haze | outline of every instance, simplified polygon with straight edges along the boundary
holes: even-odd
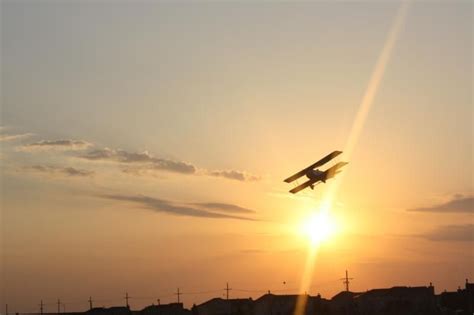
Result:
[[[17,312],[34,312],[40,300],[53,304],[59,296],[72,309],[84,310],[91,295],[102,305],[123,305],[124,292],[130,292],[132,308],[147,305],[160,298],[163,303],[175,301],[175,288],[191,293],[182,297],[186,306],[223,294],[226,281],[232,286],[231,297],[257,296],[268,290],[298,291],[310,241],[302,232],[303,223],[320,204],[327,191],[338,184],[330,211],[337,227],[333,236],[321,244],[315,262],[309,293],[330,297],[344,288],[339,280],[347,268],[354,278],[353,291],[397,285],[434,285],[437,291],[456,289],[467,278],[473,279],[473,204],[472,5],[471,1],[415,2],[410,6],[343,176],[293,196],[283,179],[331,152],[346,147],[360,104],[400,4],[396,2],[322,2],[310,3],[230,2],[214,3],[3,1],[1,5],[2,114],[1,125],[3,299]]]

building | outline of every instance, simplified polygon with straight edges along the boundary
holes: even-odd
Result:
[[[436,300],[434,293],[434,288],[431,284],[427,287],[407,287],[403,286],[384,289],[374,289],[360,294],[354,297],[354,305],[356,313],[368,315],[377,314],[391,315],[400,314],[409,315],[413,314],[420,315],[432,315],[437,313]]]
[[[474,313],[474,283],[469,283],[467,278],[466,280],[464,289],[459,288],[456,292],[446,292],[441,293],[438,297],[438,302],[441,308],[444,310],[450,311],[455,314],[461,314],[463,315],[468,314],[470,315]]]
[[[329,305],[330,314],[344,315],[351,314],[355,314],[356,306],[355,307],[354,297],[359,295],[362,293],[358,293],[349,291],[342,291],[331,298]]]
[[[322,299],[320,295],[314,297],[306,294],[302,295],[276,295],[269,293],[254,301],[254,311],[253,315],[294,315],[297,308],[300,307],[304,310],[298,314],[311,315],[317,314],[323,315],[328,314],[329,308],[327,300]]]
[[[86,314],[89,315],[129,315],[133,314],[129,307],[121,306],[117,306],[115,307],[106,308],[104,307],[99,307],[93,308],[87,311]]]
[[[183,307],[183,303],[172,303],[168,304],[156,305],[151,305],[146,307],[140,311],[139,310],[139,315],[191,315],[191,311],[188,310]]]
[[[253,315],[253,301],[251,298],[243,299],[230,299],[215,298],[196,306],[192,308],[193,315]]]

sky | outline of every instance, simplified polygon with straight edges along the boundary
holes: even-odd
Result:
[[[129,292],[131,307],[136,309],[160,300],[163,304],[176,301],[175,291],[179,286],[186,307],[223,294],[227,281],[232,289],[230,297],[257,297],[269,290],[280,293],[299,293],[311,242],[303,227],[331,193],[330,216],[335,227],[332,235],[318,245],[308,292],[330,298],[345,288],[339,279],[349,270],[352,292],[399,285],[434,285],[437,292],[457,289],[468,278],[474,280],[473,91],[473,4],[469,1],[423,1],[411,3],[402,15],[401,2],[251,2],[1,1],[1,208],[2,304],[8,303],[12,312],[37,312],[40,299],[46,304],[46,311],[55,311],[58,297],[68,310],[85,310],[91,295],[95,306],[123,305],[125,292]],[[334,179],[291,196],[288,190],[294,187],[282,180],[333,151],[350,147],[350,153],[341,156],[350,163]]]

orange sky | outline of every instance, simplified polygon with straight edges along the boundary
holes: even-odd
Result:
[[[231,297],[257,297],[268,290],[281,293],[299,291],[311,243],[303,225],[331,195],[330,213],[336,227],[334,233],[317,248],[308,291],[329,298],[344,288],[340,280],[347,268],[353,278],[352,291],[399,285],[435,285],[437,292],[456,289],[467,278],[474,278],[473,254],[472,3],[414,3],[401,12],[400,3],[216,3],[212,4],[108,3],[7,2],[2,2],[2,113],[0,130],[2,181],[2,299],[12,311],[33,312],[42,298],[52,312],[59,297],[69,310],[84,310],[91,295],[99,306],[120,305],[127,290],[134,309],[160,300],[164,303],[175,301],[174,291],[180,286],[186,307],[223,294],[226,281],[232,286]],[[332,151],[348,149],[342,159],[350,162],[334,180],[291,196],[283,179]]]

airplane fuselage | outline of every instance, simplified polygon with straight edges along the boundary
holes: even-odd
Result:
[[[325,180],[325,172],[321,171],[317,169],[312,169],[314,170],[309,170],[306,174],[307,177],[311,180]]]

